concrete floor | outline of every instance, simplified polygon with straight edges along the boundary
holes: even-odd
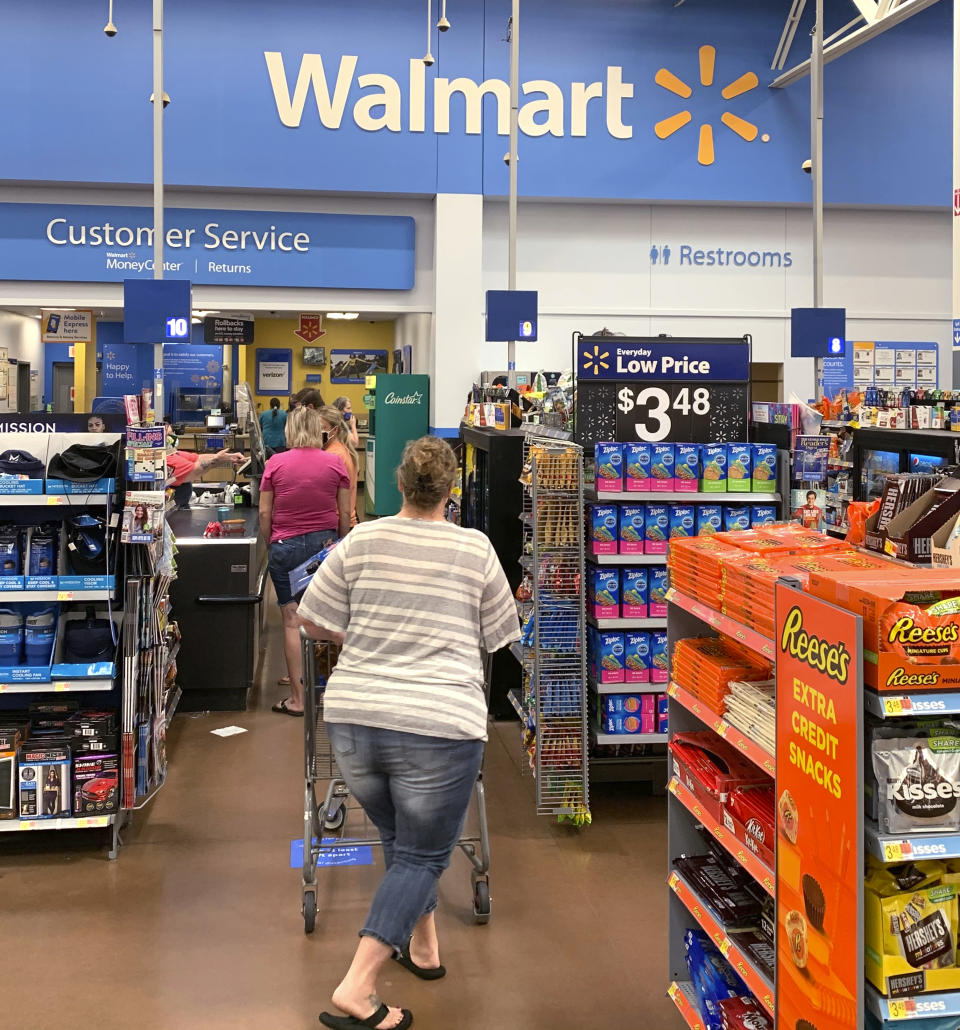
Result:
[[[136,813],[117,862],[107,861],[97,833],[0,835],[0,920],[6,940],[1,1008],[6,1026],[45,1030],[87,1023],[97,1030],[285,1030],[314,1027],[355,946],[355,937],[380,874],[379,855],[374,866],[321,870],[317,931],[306,937],[300,912],[300,872],[289,868],[290,841],[302,836],[302,722],[268,711],[282,693],[279,619],[273,609],[261,691],[255,691],[249,712],[176,716],[168,738],[171,766],[168,783],[147,810]],[[458,853],[441,884],[440,935],[447,980],[428,985],[393,967],[380,985],[384,1000],[413,1009],[417,1027],[439,1030],[564,1030],[575,1027],[672,1028],[681,1025],[666,992],[666,801],[647,797],[631,785],[606,785],[593,793],[593,827],[579,832],[534,815],[533,783],[520,774],[518,725],[494,725],[487,752],[486,777],[492,840],[492,920],[485,928],[474,925],[468,862]],[[233,723],[250,731],[228,739],[211,736],[210,730]]]

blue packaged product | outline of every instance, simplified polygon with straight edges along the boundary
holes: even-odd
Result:
[[[623,473],[623,445],[619,443],[605,442],[595,443],[595,482],[597,492],[622,492],[624,488]]]
[[[709,444],[701,447],[702,480],[700,489],[704,492],[726,492],[728,480],[727,459],[727,444]]]
[[[773,505],[751,505],[751,529],[777,522],[777,508]]]
[[[592,567],[591,578],[590,610],[595,618],[619,618],[620,612],[619,569]]]
[[[24,643],[24,617],[22,612],[14,609],[0,609],[0,666],[16,666],[22,664]]]
[[[670,539],[692,537],[696,532],[696,524],[695,511],[693,506],[679,505],[671,505],[669,517],[669,533]]]
[[[616,506],[594,505],[591,507],[590,526],[590,545],[591,551],[594,555],[609,554],[616,554],[618,550],[618,510]]]
[[[669,681],[668,642],[666,631],[655,630],[651,635],[651,682],[658,683],[665,683]]]
[[[687,929],[684,934],[685,959],[693,986],[698,999],[698,1007],[708,1030],[721,1030],[724,1022],[719,1007],[720,1001],[748,994],[746,986],[706,934],[699,930]]]
[[[595,638],[596,650],[596,669],[595,678],[598,683],[623,683],[625,678],[624,661],[624,642],[622,633],[599,632]]]
[[[654,618],[665,618],[667,614],[667,596],[669,577],[667,568],[663,566],[651,568],[649,578],[649,617]]]
[[[22,536],[20,527],[11,526],[0,526],[0,576],[7,577],[15,577],[22,575],[23,559]]]
[[[643,552],[649,554],[666,554],[670,530],[669,519],[669,506],[647,504],[645,510],[645,528]]]
[[[626,633],[624,638],[625,650],[624,658],[626,683],[649,683],[651,658],[650,647],[650,634],[646,631]]]
[[[24,664],[31,666],[50,666],[57,625],[57,613],[55,608],[47,608],[27,615],[25,619],[24,646],[25,657]]]
[[[727,445],[728,454],[727,471],[727,492],[750,492],[752,487],[752,462],[753,452],[750,443],[731,443]]]
[[[645,536],[646,513],[644,505],[621,505],[619,511],[619,554],[636,554],[643,553]]]
[[[621,583],[621,602],[622,618],[648,618],[648,570],[644,568],[626,568],[622,570]]]
[[[725,531],[750,529],[750,507],[747,505],[724,505],[724,527]]]
[[[753,493],[772,493],[776,491],[777,469],[777,450],[775,445],[769,444],[752,444],[753,465],[752,484]]]
[[[674,468],[675,490],[681,492],[695,492],[699,490],[701,474],[700,461],[700,444],[675,444],[675,463]]]
[[[650,485],[651,491],[672,492],[675,487],[675,449],[672,443],[652,444],[652,451]]]
[[[652,444],[641,442],[631,442],[624,445],[625,484],[627,492],[646,491],[650,489],[650,481],[652,457]]]
[[[705,505],[697,505],[696,512],[696,529],[698,535],[711,535],[723,529],[723,512],[722,505]]]

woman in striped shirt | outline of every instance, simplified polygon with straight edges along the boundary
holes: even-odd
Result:
[[[361,524],[328,556],[307,589],[298,611],[307,630],[315,638],[342,641],[343,649],[324,696],[324,716],[338,766],[351,791],[381,834],[387,871],[377,891],[349,971],[332,995],[333,1005],[347,1015],[320,1014],[321,1023],[336,1030],[362,1026],[387,1030],[404,1030],[413,1022],[410,1012],[380,1004],[376,978],[391,957],[424,980],[443,977],[434,916],[438,882],[458,840],[481,763],[487,720],[482,654],[500,649],[520,637],[517,611],[505,575],[486,536],[445,522],[442,512],[456,478],[457,464],[449,444],[432,436],[408,443],[397,475],[404,502],[399,515]]]

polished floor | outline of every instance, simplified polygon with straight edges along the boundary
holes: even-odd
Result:
[[[282,660],[277,622],[269,634],[262,687],[249,712],[177,716],[169,734],[171,769],[167,785],[148,809],[136,814],[117,862],[108,861],[96,833],[0,834],[0,921],[6,941],[0,1006],[6,1026],[45,1030],[80,1024],[95,1030],[293,1030],[318,1026],[316,1017],[347,963],[379,873],[378,866],[321,870],[317,931],[306,937],[300,913],[300,872],[289,867],[290,843],[302,835],[302,722],[270,713]],[[594,826],[579,832],[534,815],[532,780],[521,776],[517,723],[495,725],[487,751],[486,774],[493,854],[491,924],[473,925],[468,862],[458,853],[441,884],[440,934],[447,980],[428,985],[393,967],[380,985],[384,999],[413,1009],[416,1027],[438,1030],[561,1030],[568,1028],[678,1028],[682,1023],[666,996],[666,801],[645,796],[629,785],[606,786],[594,795]],[[233,723],[249,732],[221,740],[209,731]]]

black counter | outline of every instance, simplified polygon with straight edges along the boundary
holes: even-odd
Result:
[[[168,513],[168,521],[177,541],[178,578],[171,585],[172,612],[180,627],[182,639],[178,660],[178,681],[184,693],[180,708],[187,711],[210,710],[244,710],[247,706],[247,692],[253,684],[261,650],[267,558],[266,543],[260,539],[258,510],[234,506],[228,518],[244,520],[243,534],[214,538],[202,537],[208,522],[219,520],[216,506],[196,506]]]

